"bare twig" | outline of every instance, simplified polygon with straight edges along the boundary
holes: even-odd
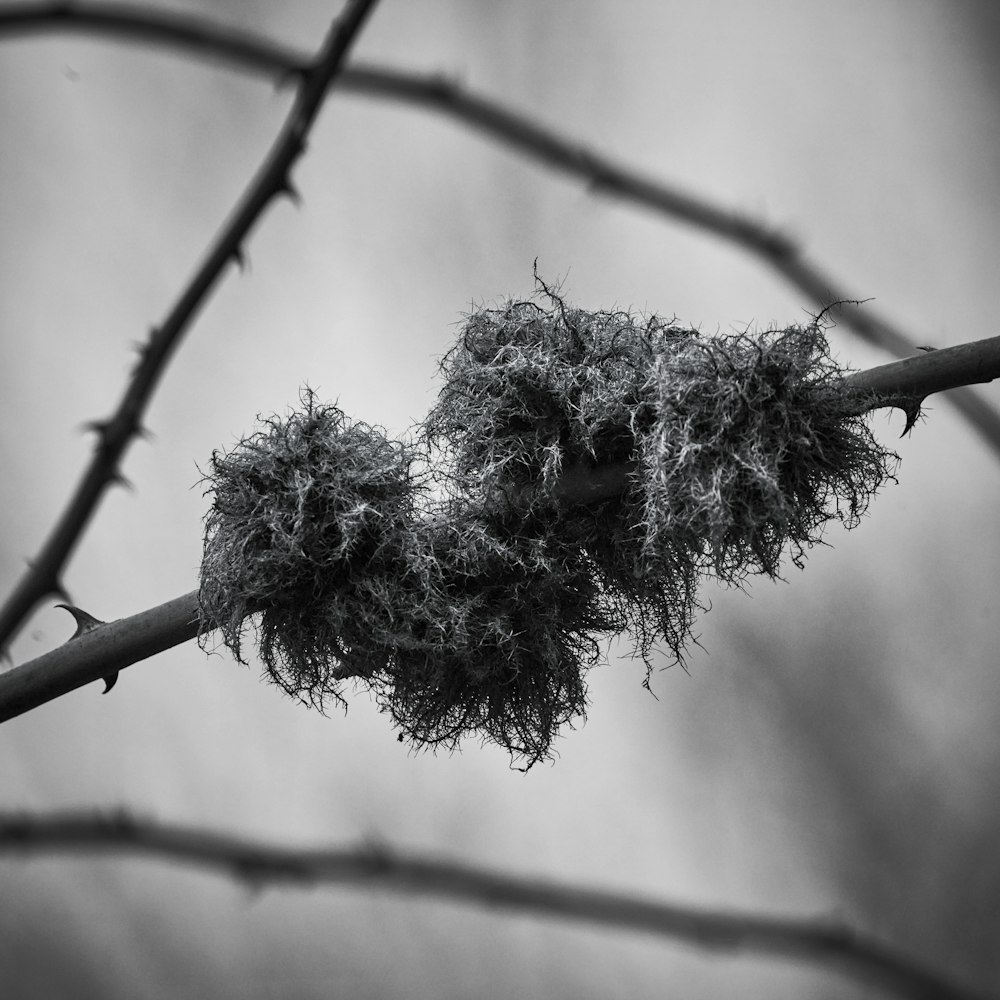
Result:
[[[822,308],[840,301],[839,320],[865,341],[904,357],[915,353],[915,343],[894,325],[860,304],[846,289],[817,266],[807,261],[794,241],[742,212],[727,210],[675,186],[645,176],[487,98],[471,94],[443,76],[424,76],[381,68],[354,66],[340,74],[335,85],[344,92],[385,98],[438,111],[553,168],[585,179],[591,188],[708,231],[752,253]],[[281,75],[298,72],[308,60],[302,55],[260,36],[185,15],[158,13],[128,3],[13,3],[0,11],[0,37],[45,31],[79,31],[148,42],[200,55],[212,55],[245,70]],[[961,387],[948,398],[994,449],[1000,453],[1000,413],[974,391]]]
[[[746,953],[804,962],[835,970],[894,995],[915,1000],[972,1000],[980,995],[955,984],[884,945],[831,920],[808,920],[704,910],[607,891],[500,873],[440,859],[402,854],[383,845],[337,850],[285,848],[194,828],[139,819],[121,810],[113,814],[66,813],[43,816],[24,814],[0,815],[0,850],[8,854],[97,852],[139,855],[206,868],[250,883],[256,890],[270,884],[315,885],[352,885],[412,895],[438,897],[458,902],[653,934],[713,952]]]
[[[58,648],[0,674],[0,724],[62,695],[197,636],[199,632],[198,591],[193,591],[148,611],[99,626],[73,638]],[[858,398],[858,414],[884,406],[901,406],[909,417],[925,396],[960,384],[986,382],[1000,377],[1000,336],[940,350],[849,375],[844,379],[845,389]],[[555,491],[556,501],[565,506],[598,503],[622,493],[627,487],[635,467],[630,463],[589,469],[571,467],[563,472]]]
[[[131,439],[142,432],[141,418],[170,357],[230,261],[241,262],[243,243],[269,203],[281,194],[293,194],[289,172],[304,150],[307,133],[350,47],[376,0],[353,0],[332,28],[316,60],[291,66],[302,79],[291,111],[278,137],[201,266],[160,327],[153,330],[147,343],[142,346],[138,365],[113,417],[91,424],[99,437],[93,459],[43,548],[0,611],[0,648],[5,646],[40,600],[50,593],[68,598],[60,578],[63,568],[104,493],[111,483],[122,479],[118,466]],[[72,17],[76,5],[49,4],[50,17]]]

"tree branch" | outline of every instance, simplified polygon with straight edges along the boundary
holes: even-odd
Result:
[[[844,384],[862,399],[874,397],[880,406],[896,406],[906,410],[929,395],[967,385],[986,383],[1000,377],[1000,336],[937,350],[923,349],[925,353],[847,376]]]
[[[131,617],[99,625],[43,655],[0,674],[0,724],[71,691],[196,637],[200,633],[198,591],[193,591],[164,604]],[[936,351],[845,376],[844,388],[857,398],[857,414],[887,406],[901,406],[907,413],[909,424],[924,396],[967,382],[980,383],[1000,378],[1000,336]],[[565,470],[555,489],[555,502],[568,507],[602,502],[626,491],[635,469],[634,462],[592,469],[573,467]]]
[[[0,611],[0,650],[6,645],[40,600],[52,593],[68,598],[60,579],[62,570],[108,486],[122,478],[118,467],[132,438],[142,432],[140,420],[173,351],[217,283],[229,261],[242,262],[242,245],[269,203],[281,194],[293,194],[289,171],[305,149],[305,139],[334,78],[342,66],[349,49],[376,0],[351,0],[342,17],[335,22],[316,60],[290,68],[301,74],[301,82],[291,111],[277,139],[196,274],[160,327],[154,329],[140,351],[140,360],[113,417],[90,425],[99,435],[94,455],[66,508],[37,556]],[[48,4],[49,17],[73,19],[75,4]]]
[[[53,650],[26,663],[0,674],[0,722],[16,717],[87,684],[114,675],[122,669],[196,637],[199,633],[198,591],[194,591],[130,617],[102,624],[69,640]]]
[[[971,1000],[979,996],[873,940],[831,920],[807,920],[703,910],[618,893],[499,873],[472,866],[396,852],[383,845],[341,850],[291,849],[193,828],[138,819],[121,810],[112,814],[57,813],[52,815],[0,814],[0,851],[8,854],[100,852],[137,855],[201,867],[250,883],[256,889],[272,884],[315,885],[351,885],[411,895],[435,897],[462,903],[653,934],[713,952],[750,954],[804,962],[835,970],[894,995],[918,1000]]]
[[[335,85],[344,92],[390,99],[439,112],[554,169],[585,179],[591,188],[710,232],[752,253],[821,309],[839,301],[839,320],[863,340],[896,355],[909,356],[917,350],[914,342],[886,319],[857,304],[857,298],[816,265],[809,263],[792,239],[741,212],[729,210],[618,163],[490,99],[468,93],[443,76],[425,76],[372,67],[353,66],[340,74]],[[221,26],[201,18],[154,12],[130,3],[13,3],[0,11],[0,37],[47,31],[77,31],[151,43],[202,56],[211,55],[239,68],[281,76],[298,73],[307,60],[303,55],[253,33]],[[1000,413],[971,389],[960,388],[948,398],[996,452],[1000,455]]]
[[[140,4],[92,2],[81,5],[73,0],[52,0],[48,2],[9,3],[0,10],[0,33],[13,37],[44,33],[61,33],[73,32],[170,48],[196,56],[222,59],[237,68],[257,72],[264,71],[280,77],[303,73],[313,61],[311,55],[284,47],[270,39],[234,26],[216,25],[204,18],[175,11],[161,11]]]

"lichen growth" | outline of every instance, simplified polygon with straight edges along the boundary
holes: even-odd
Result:
[[[760,333],[689,339],[658,355],[645,393],[657,416],[639,442],[644,496],[644,560],[648,572],[660,573],[678,558],[689,561],[700,575],[709,574],[733,584],[753,573],[777,577],[784,552],[801,568],[804,550],[820,542],[824,526],[835,518],[851,528],[857,525],[871,497],[890,475],[896,457],[878,445],[839,382],[844,373],[832,359],[823,330],[816,324]]]
[[[657,646],[682,662],[698,609],[698,583],[706,576],[737,584],[756,572],[776,578],[785,554],[797,566],[832,518],[853,527],[890,473],[894,456],[877,444],[840,386],[841,376],[819,324],[713,338],[656,317],[643,319],[626,312],[571,309],[543,284],[543,302],[512,302],[472,313],[442,365],[443,388],[417,439],[400,443],[305,394],[299,411],[270,420],[227,454],[213,454],[201,591],[201,612],[239,659],[247,622],[255,622],[264,669],[284,690],[321,708],[340,699],[349,680],[369,687],[407,740],[418,746],[454,746],[471,734],[498,743],[529,765],[550,755],[555,734],[585,713],[587,669],[600,660],[603,639],[627,632],[649,668]],[[621,490],[596,502],[578,502],[558,490],[564,472],[622,467]]]
[[[339,696],[339,677],[345,669],[362,672],[372,655],[368,630],[354,614],[367,589],[400,572],[400,542],[410,534],[420,485],[414,473],[415,450],[362,423],[351,423],[338,407],[318,405],[312,392],[303,392],[301,409],[284,418],[263,419],[261,428],[227,454],[214,452],[207,480],[213,500],[206,523],[200,594],[202,618],[215,624],[234,656],[243,663],[242,642],[247,622],[255,618],[260,656],[271,678],[289,693],[303,696],[322,709],[329,696]]]
[[[438,401],[425,421],[426,434],[433,444],[446,447],[455,473],[465,477],[465,487],[488,492],[513,486],[553,485],[564,465],[585,462],[600,466],[628,461],[633,456],[637,431],[651,422],[647,383],[658,356],[698,335],[654,316],[643,322],[627,312],[592,312],[566,308],[558,302],[548,310],[533,302],[510,302],[499,308],[470,314],[458,342],[441,364],[444,383]]]
[[[493,741],[531,763],[548,755],[553,737],[564,724],[583,714],[586,705],[585,668],[599,660],[599,647],[593,637],[613,624],[603,617],[598,589],[583,553],[554,539],[502,529],[485,519],[456,509],[450,517],[420,522],[411,538],[411,556],[402,586],[392,586],[378,615],[393,622],[381,632],[390,653],[384,670],[373,684],[404,736],[416,745],[454,746],[470,733]]]

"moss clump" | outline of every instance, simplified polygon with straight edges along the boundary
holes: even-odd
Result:
[[[495,741],[530,764],[547,756],[558,729],[584,714],[587,673],[608,634],[629,633],[649,666],[652,647],[661,643],[682,660],[697,609],[698,581],[707,574],[737,584],[750,573],[777,575],[784,552],[798,565],[832,518],[854,527],[894,458],[874,441],[844,390],[819,325],[710,339],[661,319],[569,308],[543,285],[548,305],[521,301],[473,313],[442,367],[444,386],[417,443],[400,443],[305,394],[301,411],[270,420],[229,454],[212,456],[201,609],[239,658],[246,620],[255,617],[264,667],[285,690],[322,708],[350,677],[370,688],[412,744],[454,746],[469,734]],[[594,497],[566,495],[567,472],[618,469],[620,488]]]
[[[618,495],[597,504],[556,503],[556,488],[563,471],[619,466],[634,462],[658,418],[650,383],[657,359],[698,339],[697,333],[655,316],[645,320],[623,311],[591,312],[567,307],[558,296],[548,293],[550,309],[533,302],[508,302],[499,308],[471,314],[460,337],[441,365],[444,385],[424,425],[430,445],[446,456],[443,474],[452,477],[459,494],[511,523],[522,521],[541,543],[572,550],[585,560],[587,573],[596,586],[594,605],[576,624],[567,612],[555,615],[594,642],[598,633],[630,633],[644,658],[658,642],[664,644],[680,659],[697,607],[697,568],[687,554],[660,552],[656,572],[648,572],[643,524],[645,489],[635,476]],[[588,625],[594,620],[604,623],[598,631]]]
[[[657,575],[681,560],[730,584],[757,572],[777,577],[784,552],[801,568],[804,549],[820,542],[824,526],[834,518],[854,528],[875,491],[889,478],[895,457],[877,444],[841,383],[843,372],[831,357],[825,335],[817,324],[751,334],[677,341],[657,356],[645,393],[656,417],[639,442],[644,497],[643,550],[646,571]]]
[[[529,533],[507,532],[468,511],[453,510],[450,517],[420,522],[414,529],[406,574],[395,582],[378,614],[385,625],[381,633],[391,653],[374,685],[405,737],[417,745],[455,746],[470,733],[495,742],[531,763],[548,755],[553,737],[564,724],[583,714],[586,704],[585,667],[597,661],[600,650],[592,635],[607,631],[613,625],[603,616],[599,590],[584,554],[554,538],[541,538]]]
[[[688,343],[697,335],[653,316],[644,322],[626,312],[593,312],[565,308],[559,300],[548,310],[533,302],[509,302],[501,308],[470,314],[458,342],[442,362],[443,388],[424,425],[429,440],[449,454],[451,470],[462,478],[463,487],[489,494],[515,487],[553,486],[564,466],[577,464],[610,465],[627,461],[634,456],[636,434],[651,422],[648,383],[656,358],[672,347]]]
[[[337,407],[318,405],[311,391],[303,393],[302,408],[283,419],[271,418],[227,455],[215,452],[207,479],[214,501],[207,517],[200,592],[201,615],[218,627],[225,643],[242,662],[242,640],[247,621],[256,616],[260,655],[271,678],[288,692],[306,697],[320,708],[329,696],[337,697],[344,670],[364,674],[373,654],[362,604],[367,589],[400,572],[400,539],[409,534],[418,489],[412,471],[416,452],[366,424],[351,423]]]

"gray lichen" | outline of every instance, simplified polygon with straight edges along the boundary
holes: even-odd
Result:
[[[546,288],[547,304],[514,301],[470,314],[456,345],[442,362],[443,388],[416,442],[398,442],[304,393],[301,410],[271,420],[227,454],[213,454],[201,591],[202,614],[240,660],[247,622],[255,623],[264,668],[284,690],[321,708],[342,698],[347,681],[367,685],[412,744],[453,747],[470,734],[499,743],[529,765],[548,756],[559,729],[585,713],[587,668],[599,661],[604,637],[627,632],[648,664],[655,645],[683,661],[704,576],[740,584],[750,573],[777,576],[785,553],[798,565],[832,518],[854,527],[874,492],[890,477],[894,456],[877,444],[840,386],[841,375],[818,324],[711,339],[655,317],[572,309]],[[630,469],[621,492],[596,504],[556,502],[556,485],[564,470],[612,466]]]

